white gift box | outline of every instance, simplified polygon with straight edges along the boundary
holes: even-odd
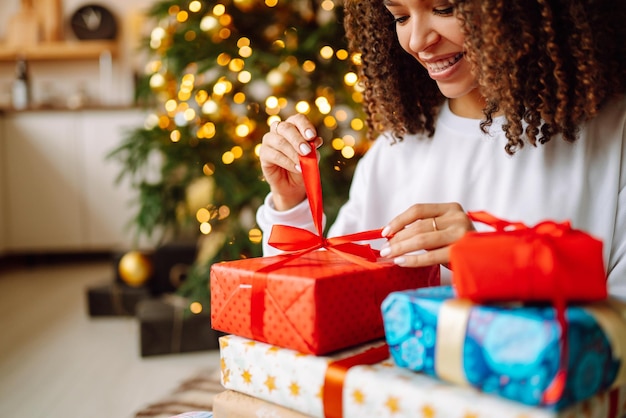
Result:
[[[371,366],[361,365],[350,368],[345,376],[342,392],[343,417],[412,418],[416,417],[481,418],[626,418],[626,385],[615,389],[609,393],[603,393],[558,413],[550,410],[532,407],[483,393],[473,388],[450,384],[425,375],[395,366],[390,358]],[[323,393],[326,371],[330,363],[364,351],[377,344],[369,344],[328,356],[313,356],[232,335],[220,337],[220,350],[223,387],[319,418],[324,418]]]

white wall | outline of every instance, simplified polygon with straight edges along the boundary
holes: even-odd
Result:
[[[81,88],[85,88],[89,97],[95,104],[116,105],[123,105],[131,103],[133,95],[133,71],[140,68],[143,61],[136,51],[137,43],[142,34],[142,13],[153,4],[155,0],[108,0],[100,3],[106,6],[117,17],[119,47],[118,56],[114,58],[112,88],[102,92],[100,80],[100,69],[98,60],[30,62],[30,70],[33,88],[33,98],[36,104],[51,96],[55,98],[57,103],[64,104],[70,96],[76,94]],[[0,108],[10,103],[11,84],[14,76],[14,62],[0,62]],[[19,9],[21,0],[1,0],[0,5],[0,47],[6,38],[8,22]],[[68,22],[72,14],[81,6],[93,3],[86,0],[62,0],[64,36],[67,41],[76,41]]]

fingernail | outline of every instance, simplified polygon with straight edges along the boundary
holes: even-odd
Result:
[[[389,234],[391,228],[389,226],[385,226],[382,231],[381,234],[384,238],[385,237]]]
[[[309,128],[310,129],[306,129],[304,133],[305,134],[305,138],[309,140],[313,139],[316,135],[314,131],[313,130]]]
[[[397,257],[392,261],[397,265],[404,265],[406,262],[406,258],[404,257]]]
[[[300,144],[299,148],[302,155],[308,155],[312,150],[310,146],[306,143],[301,143],[303,144]]]
[[[388,247],[383,247],[380,252],[380,256],[382,257],[386,257],[391,253],[391,249]]]
[[[302,169],[300,165],[298,164],[296,164],[295,167],[296,171],[299,171],[297,172],[302,173]]]

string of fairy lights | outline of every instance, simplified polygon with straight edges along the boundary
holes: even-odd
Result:
[[[194,135],[193,141],[211,141],[226,133],[235,145],[221,153],[221,163],[227,167],[251,152],[258,158],[260,145],[259,139],[272,123],[296,112],[308,115],[313,120],[321,123],[333,135],[329,145],[346,159],[354,158],[362,144],[364,121],[350,105],[337,103],[334,89],[323,85],[311,87],[314,92],[312,97],[298,97],[293,87],[320,69],[320,64],[334,59],[345,62],[345,74],[338,74],[353,103],[362,103],[362,91],[357,74],[349,69],[360,63],[359,55],[325,44],[319,46],[316,56],[304,58],[289,54],[298,41],[297,31],[276,22],[266,28],[264,33],[270,38],[270,52],[282,57],[277,65],[265,72],[258,71],[254,65],[255,54],[267,52],[258,50],[256,40],[238,32],[234,16],[227,11],[233,6],[244,12],[263,5],[271,9],[294,0],[234,0],[219,2],[193,0],[185,5],[174,5],[169,8],[167,18],[160,21],[150,34],[149,41],[153,56],[146,65],[145,71],[149,76],[150,87],[162,105],[146,119],[146,130],[156,126],[169,132],[169,140],[175,143],[181,141],[184,128],[190,128]],[[200,21],[198,27],[184,32],[184,41],[193,42],[201,35],[208,36],[219,52],[209,69],[199,69],[198,65],[189,65],[182,77],[172,77],[163,54],[172,44],[174,34],[192,18]],[[194,210],[201,234],[207,235],[213,232],[212,221],[225,219],[231,215],[231,209],[224,205],[217,208],[205,205]],[[341,6],[340,1],[324,0],[319,5],[319,10],[313,10],[314,16],[334,16],[335,8]],[[222,168],[208,161],[203,167],[204,175],[209,178]],[[260,243],[262,236],[261,230],[251,227],[248,236],[251,242]],[[252,114],[248,111],[252,108],[257,110]]]

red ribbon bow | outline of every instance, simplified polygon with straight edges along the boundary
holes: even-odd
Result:
[[[368,240],[382,238],[380,229],[361,232],[327,239],[323,235],[323,213],[321,183],[316,152],[312,152],[305,156],[299,156],[307,195],[317,234],[301,228],[283,225],[273,225],[268,244],[286,252],[279,260],[260,269],[259,272],[268,273],[277,269],[292,260],[310,252],[323,248],[333,252],[350,261],[365,267],[379,267],[376,263],[377,253],[368,245],[357,244],[353,241]],[[267,275],[254,275],[252,286],[251,299],[251,331],[256,340],[265,341],[264,332],[265,290],[267,286]]]
[[[313,220],[316,229],[316,233],[301,228],[284,225],[273,225],[268,243],[274,247],[287,252],[290,257],[285,262],[309,252],[324,248],[335,253],[348,260],[361,265],[370,266],[376,261],[377,253],[368,245],[358,244],[354,241],[372,240],[382,238],[381,229],[371,230],[326,239],[323,234],[323,208],[321,182],[316,152],[310,152],[307,156],[299,156],[306,191]]]
[[[572,230],[570,221],[566,221],[559,223],[549,220],[541,222],[533,227],[531,228],[521,222],[511,222],[496,217],[485,211],[477,211],[473,212],[468,212],[468,215],[471,220],[483,223],[493,227],[498,231],[506,231],[528,229],[532,229],[538,233],[557,237],[561,236],[565,233]]]

